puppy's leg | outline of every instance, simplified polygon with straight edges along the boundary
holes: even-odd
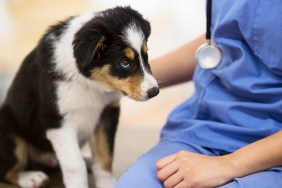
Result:
[[[113,188],[116,181],[112,174],[112,167],[114,147],[114,143],[115,135],[117,127],[119,115],[119,105],[110,105],[105,108],[101,116],[100,122],[97,126],[94,134],[91,139],[90,143],[93,159],[93,164],[92,171],[94,172],[95,180],[97,188]]]
[[[23,139],[16,138],[15,141],[16,146],[15,151],[15,155],[17,159],[17,161],[13,167],[5,174],[5,180],[16,185],[19,185],[20,187],[29,188],[36,188],[43,187],[47,184],[48,180],[48,176],[44,173],[40,171],[24,171],[25,166],[26,168],[27,158],[27,143],[22,140]]]
[[[48,181],[48,176],[42,172],[38,171],[24,171],[27,161],[27,151],[28,147],[26,142],[22,139],[15,136],[14,132],[12,131],[10,127],[17,126],[17,122],[14,118],[12,114],[7,106],[3,106],[0,110],[0,125],[1,129],[0,130],[0,178],[5,180],[8,182],[12,183],[21,187],[29,188],[40,187],[44,186]]]
[[[59,163],[56,156],[54,152],[44,152],[34,146],[33,146],[29,144],[28,151],[28,157],[30,161],[36,164],[38,164],[42,166],[50,168],[54,168],[59,167]]]
[[[80,151],[80,148],[78,144],[77,132],[74,128],[67,125],[66,126],[58,129],[52,129],[47,131],[47,137],[50,141],[56,154],[63,173],[63,180],[66,188],[88,188],[87,173],[86,166]]]

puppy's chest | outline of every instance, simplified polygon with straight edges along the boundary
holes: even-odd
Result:
[[[58,88],[57,94],[58,98],[58,105],[60,113],[63,116],[64,122],[62,126],[72,126],[77,130],[80,140],[89,137],[93,132],[98,122],[99,122],[100,116],[105,107],[111,103],[120,100],[120,94],[116,92],[103,92],[97,89],[93,88],[77,83],[59,83],[57,88]]]

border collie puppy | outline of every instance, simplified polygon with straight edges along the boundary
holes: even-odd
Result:
[[[43,171],[27,171],[27,161],[33,160],[37,162],[46,163],[53,165],[59,164],[62,171],[65,188],[87,188],[88,186],[86,166],[80,151],[80,146],[89,141],[91,147],[93,162],[92,167],[97,187],[102,188],[113,187],[114,179],[111,174],[115,133],[117,128],[119,113],[119,101],[122,94],[138,101],[144,101],[157,95],[159,91],[157,82],[152,75],[148,62],[147,45],[147,40],[150,34],[150,24],[136,11],[128,7],[117,7],[97,13],[90,12],[70,18],[51,27],[43,37],[35,48],[24,60],[10,88],[7,96],[0,110],[0,178],[24,188],[35,188],[44,186],[49,179]]]

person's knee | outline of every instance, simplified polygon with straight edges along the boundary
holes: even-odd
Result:
[[[157,171],[155,165],[152,164],[155,162],[149,160],[145,158],[141,158],[128,168],[118,181],[115,187],[116,188],[133,188],[131,187],[139,188],[144,187],[145,184],[147,188],[148,187],[152,187],[156,188],[160,187],[161,188],[162,186],[158,180],[156,176]]]

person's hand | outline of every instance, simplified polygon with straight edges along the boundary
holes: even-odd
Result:
[[[185,151],[181,151],[173,155],[160,159],[156,164],[158,171],[157,177],[163,182],[165,188],[205,188],[216,187],[225,184],[233,179],[229,163],[227,156],[218,156],[220,157],[202,155]]]

